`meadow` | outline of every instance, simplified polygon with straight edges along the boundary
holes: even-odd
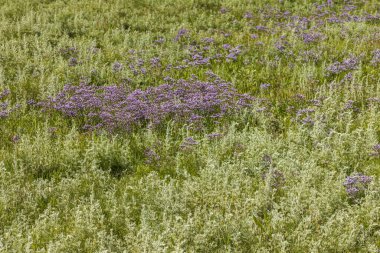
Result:
[[[159,0],[1,0],[0,5],[0,252],[371,252],[380,253],[380,2],[376,0]]]

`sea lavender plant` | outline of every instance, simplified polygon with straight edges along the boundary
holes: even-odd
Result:
[[[112,66],[112,70],[115,72],[118,72],[122,70],[123,66],[120,62],[114,62]]]
[[[178,41],[182,38],[187,36],[189,32],[190,31],[184,28],[181,28],[177,33],[177,34],[174,40],[177,41]]]
[[[359,58],[354,56],[352,56],[350,57],[345,59],[341,62],[335,62],[327,67],[327,72],[328,70],[329,74],[339,74],[346,71],[358,69],[357,68],[360,62]]]
[[[380,49],[377,49],[372,52],[372,57],[371,64],[374,65],[378,65],[376,64],[380,63]]]
[[[4,118],[8,117],[12,110],[9,106],[9,103],[7,102],[1,102],[1,100],[2,100],[7,97],[10,93],[10,90],[8,89],[4,89],[0,94],[0,118]]]
[[[372,177],[364,175],[360,173],[358,173],[351,176],[346,177],[345,181],[343,183],[344,188],[345,186],[346,192],[347,194],[351,201],[358,202],[360,198],[364,197],[365,191],[372,180]]]
[[[198,145],[200,143],[197,141],[192,137],[188,137],[181,143],[180,147],[182,150],[186,150],[190,149],[194,146]]]
[[[226,60],[229,61],[236,61],[238,56],[242,53],[241,48],[241,46],[239,45],[231,49],[229,49],[229,53],[226,57]]]
[[[68,62],[69,67],[70,66],[74,66],[78,65],[78,61],[77,58],[73,57],[71,57]]]
[[[269,180],[269,182],[271,189],[275,189],[278,190],[282,188],[284,186],[285,182],[285,178],[284,174],[280,171],[276,169],[270,169],[265,173],[262,175],[263,180]]]
[[[373,146],[372,148],[373,152],[369,155],[379,157],[380,155],[380,144],[377,144]]]
[[[253,98],[245,94],[240,94],[228,83],[217,78],[211,82],[204,82],[197,80],[188,81],[184,80],[179,80],[169,84],[164,84],[157,87],[151,87],[143,91],[138,89],[128,93],[124,88],[117,86],[100,87],[83,83],[78,86],[70,85],[66,85],[63,90],[55,97],[39,103],[40,106],[45,110],[57,111],[69,117],[82,119],[85,122],[86,128],[100,127],[111,131],[119,129],[122,130],[129,130],[134,126],[149,123],[156,126],[170,118],[175,121],[188,121],[195,118],[219,118],[227,115],[235,111],[251,106]]]
[[[306,33],[302,34],[302,38],[304,43],[309,44],[315,42],[316,42],[322,38],[322,34],[317,32],[309,32],[311,33]]]
[[[252,12],[247,12],[244,14],[244,18],[247,19],[252,19],[253,17],[253,16]]]
[[[144,152],[145,156],[145,160],[147,164],[152,164],[156,163],[160,160],[160,156],[152,149],[151,148],[147,148]]]

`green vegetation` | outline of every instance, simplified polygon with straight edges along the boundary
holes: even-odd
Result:
[[[338,1],[244,0],[82,0],[2,0],[0,4],[0,252],[369,252],[378,253],[380,249],[380,4],[377,0]],[[150,95],[148,87],[156,87],[160,99],[162,85],[181,79],[192,88],[195,83],[207,83],[208,89],[225,82],[235,88],[238,94],[247,93],[253,101],[248,106],[236,107],[219,117],[215,116],[223,107],[224,99],[210,106],[206,100],[199,113],[188,118],[203,97],[202,88],[196,89],[197,99],[183,100],[183,109],[174,106],[157,124],[143,112],[141,118],[132,118],[132,128],[113,127],[102,113],[112,108],[112,117],[120,116],[121,126],[126,117],[118,115],[119,104],[81,108],[88,95],[79,96],[75,115],[70,110],[75,106],[57,98],[66,85],[103,88],[113,86],[126,94],[140,94],[140,89]],[[224,98],[231,94],[217,93]]]

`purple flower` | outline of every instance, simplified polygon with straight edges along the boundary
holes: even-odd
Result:
[[[210,44],[214,42],[214,39],[212,38],[203,38],[201,41],[205,43]]]
[[[10,90],[8,89],[3,90],[0,94],[0,99],[2,99],[10,94]]]
[[[112,131],[120,130],[127,131],[135,127],[149,124],[153,126],[158,125],[169,119],[179,122],[199,121],[219,115],[218,117],[222,117],[239,110],[251,106],[253,98],[245,94],[239,94],[229,83],[225,82],[219,78],[215,78],[212,82],[203,82],[194,77],[190,81],[166,78],[169,83],[154,87],[150,87],[143,91],[139,89],[129,92],[123,88],[118,86],[99,86],[82,83],[78,86],[70,85],[66,85],[63,90],[54,97],[37,104],[45,110],[57,111],[68,117],[77,118],[86,126],[86,129],[96,126]]]
[[[345,182],[344,180],[343,185],[346,189],[346,192],[351,200],[357,201],[359,198],[364,196],[365,191],[368,187],[372,180],[372,177],[364,175],[360,173],[358,173],[351,176],[346,177]]]
[[[118,72],[122,70],[123,66],[120,62],[115,62],[114,64],[113,62],[112,69],[114,72]]]
[[[156,44],[163,44],[165,42],[165,38],[161,37],[160,37],[154,41]]]
[[[280,171],[276,169],[273,169],[268,171],[262,175],[263,179],[266,180],[269,176],[269,182],[272,189],[276,189],[278,190],[282,188],[285,184],[286,179],[285,178],[284,174]],[[270,165],[273,162],[271,161],[266,163]],[[266,162],[265,160],[264,163]]]
[[[215,139],[219,138],[223,135],[219,133],[210,133],[212,134],[207,134],[207,138],[211,140],[214,139]]]
[[[178,41],[183,37],[187,36],[189,32],[189,30],[182,28],[178,31],[178,32],[174,40],[177,41]]]
[[[223,44],[223,46],[222,47],[227,50],[228,49],[232,48],[231,47],[231,45],[229,44]]]
[[[372,156],[380,156],[380,144],[377,144],[372,147],[373,153],[369,154]]]
[[[19,142],[21,138],[20,137],[19,135],[14,135],[12,138],[12,142],[15,143]]]
[[[339,74],[345,71],[353,70],[357,69],[358,66],[360,62],[358,57],[356,57],[352,56],[352,57],[344,59],[342,62],[335,62],[327,67],[327,71],[331,74]]]
[[[253,14],[251,12],[247,12],[244,14],[244,18],[248,19],[252,19],[253,18]]]
[[[320,33],[313,32],[309,33],[304,33],[302,36],[304,43],[312,43],[318,41],[320,38],[321,40],[322,34]]]
[[[373,51],[372,54],[373,56],[372,57],[371,64],[374,65],[378,65],[376,64],[380,63],[380,49],[377,49]]]
[[[259,25],[255,27],[257,30],[262,31],[266,31],[267,29],[267,27]]]
[[[152,67],[160,67],[161,65],[161,63],[160,58],[156,57],[155,57],[151,59],[150,62]]]
[[[271,85],[267,83],[262,83],[260,86],[261,89],[268,89]]]
[[[259,36],[256,34],[251,34],[250,37],[252,39],[257,39]]]
[[[10,106],[9,102],[2,102],[0,101],[0,119],[2,118],[6,118],[14,111],[20,107],[19,103],[18,105],[17,103],[13,108],[11,107]],[[0,100],[1,100],[5,98],[10,94],[10,90],[8,89],[4,89],[0,94]]]
[[[190,149],[194,146],[198,145],[200,143],[193,139],[195,138],[192,137],[187,137],[182,143],[180,146],[180,148],[184,150],[189,149]]]
[[[158,162],[160,160],[160,156],[153,150],[149,148],[147,149],[146,149],[144,153],[146,158],[146,163],[151,164]]]
[[[69,60],[69,61],[68,65],[71,66],[75,66],[79,63],[78,62],[77,58],[71,57]]]

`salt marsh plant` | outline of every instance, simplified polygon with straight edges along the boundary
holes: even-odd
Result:
[[[377,0],[339,1],[184,0],[80,1],[43,0],[3,0],[0,6],[0,252],[380,252],[380,196],[379,187],[380,165],[380,76],[378,71],[380,59],[380,4]]]

